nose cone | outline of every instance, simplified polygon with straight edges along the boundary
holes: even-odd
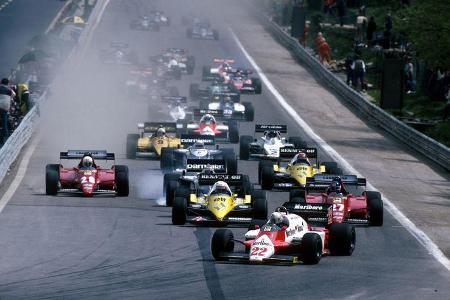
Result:
[[[266,235],[262,235],[253,242],[250,249],[250,261],[257,262],[262,262],[262,260],[266,258],[270,258],[274,253],[274,246],[272,242],[268,236]]]
[[[82,190],[84,196],[89,197],[91,197],[93,195],[94,185],[90,183],[86,183],[81,186],[81,190]]]
[[[216,196],[211,196],[208,203],[208,207],[209,209],[219,221],[222,221],[227,214],[233,209],[233,198],[227,195],[218,195]]]

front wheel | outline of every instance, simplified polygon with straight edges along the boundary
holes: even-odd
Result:
[[[251,194],[253,205],[253,218],[255,219],[259,219],[266,220],[267,218],[267,209],[268,211],[267,205],[267,201],[265,192],[260,190],[256,190],[251,193]]]
[[[59,177],[59,171],[60,165],[58,164],[50,164],[46,166],[46,194],[49,195],[56,195],[58,191]]]
[[[262,170],[261,171],[261,185],[262,189],[267,190],[272,190],[274,186],[274,176],[275,176],[274,172],[273,167],[269,166],[263,166]]]
[[[323,253],[321,237],[316,233],[305,233],[302,239],[301,245],[301,249],[302,259],[304,263],[310,265],[319,263]]]
[[[328,241],[330,253],[333,255],[337,255],[350,256],[355,248],[356,239],[356,235],[355,228],[351,225],[344,223],[339,224],[331,224],[329,228],[329,241]]]
[[[211,240],[211,251],[212,255],[216,261],[224,261],[228,259],[222,255],[228,253],[233,252],[234,248],[234,237],[232,231],[225,229],[219,229],[215,231]]]
[[[179,197],[175,197],[173,204],[172,211],[172,221],[173,225],[183,225],[186,223],[187,207],[187,202],[185,198]]]

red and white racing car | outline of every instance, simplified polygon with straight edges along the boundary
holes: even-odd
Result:
[[[248,232],[244,236],[245,240],[241,241],[234,238],[232,231],[225,229],[219,229],[215,231],[211,241],[211,251],[215,260],[220,261],[228,261],[230,260],[257,263],[289,263],[293,264],[301,261],[305,264],[317,264],[323,255],[351,255],[355,247],[356,239],[356,235],[354,227],[348,224],[330,224],[326,226],[318,227],[312,226],[306,222],[303,218],[295,214],[289,213],[285,207],[278,207],[266,223],[254,224],[250,225]],[[235,243],[243,244],[244,248],[244,252],[234,252]]]
[[[59,193],[67,193],[80,194],[84,196],[92,196],[96,194],[114,194],[120,196],[128,196],[129,192],[128,167],[123,165],[117,165],[113,164],[110,168],[103,168],[98,165],[95,160],[115,161],[115,157],[114,153],[109,153],[105,150],[69,150],[66,152],[60,152],[60,160],[69,160],[76,159],[81,161],[76,166],[65,168],[61,163],[57,164],[48,164],[46,167],[46,195],[55,195]]]

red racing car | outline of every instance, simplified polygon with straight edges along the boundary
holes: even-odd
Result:
[[[67,193],[80,194],[87,197],[99,194],[113,194],[119,196],[128,196],[129,192],[128,167],[123,165],[115,165],[115,163],[109,168],[103,168],[98,165],[95,160],[111,161],[115,162],[115,157],[114,153],[109,153],[105,150],[69,150],[66,152],[60,152],[60,160],[71,160],[75,159],[80,160],[76,166],[70,167],[65,167],[61,164],[48,164],[46,167],[46,195],[55,195],[59,193]]]

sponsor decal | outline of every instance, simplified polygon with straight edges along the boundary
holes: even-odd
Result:
[[[318,206],[308,205],[310,204],[304,205],[300,204],[296,204],[294,208],[294,209],[303,210],[315,210],[320,211],[318,210],[323,210],[323,206],[317,205]]]
[[[209,164],[187,164],[187,169],[200,169],[211,168],[217,170],[223,170],[224,168],[224,166],[223,165]]]
[[[208,144],[213,143],[213,140],[208,138],[183,138],[179,141],[184,144],[193,144],[197,142],[203,142],[204,144]]]
[[[234,217],[229,217],[228,219],[231,221],[249,221],[252,219],[250,218]]]
[[[260,239],[256,241],[251,245],[254,246],[271,246],[271,244],[265,241],[267,240],[264,239]]]

